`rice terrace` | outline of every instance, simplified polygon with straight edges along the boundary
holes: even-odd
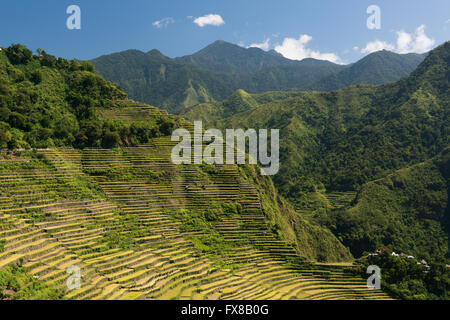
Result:
[[[121,303],[139,303],[170,318],[226,318],[235,316],[268,319],[287,311],[303,310],[307,300],[347,300],[363,306],[363,300],[450,300],[450,43],[449,2],[438,0],[430,6],[415,0],[356,2],[265,0],[256,3],[232,1],[132,1],[48,1],[41,3],[19,0],[0,3],[0,82],[0,306],[17,306],[17,300],[52,300],[51,304],[68,303],[85,304],[80,300],[128,300],[109,305],[131,311]],[[317,312],[338,310],[321,303],[313,306]],[[405,5],[414,15],[405,17]]]
[[[159,137],[141,145],[112,149],[84,149],[52,148],[1,154],[1,181],[2,237],[5,241],[0,263],[2,267],[12,262],[19,262],[41,281],[53,287],[65,289],[68,277],[67,266],[78,265],[82,272],[82,288],[65,293],[65,298],[76,299],[227,299],[387,298],[382,291],[367,290],[365,279],[346,273],[343,266],[316,265],[300,261],[295,242],[281,239],[272,232],[277,220],[282,218],[281,209],[277,207],[277,195],[271,182],[261,177],[254,167],[248,165],[240,168],[235,165],[188,165],[178,166],[171,163],[170,152],[175,143],[170,141],[170,137]],[[104,112],[108,119],[132,119],[145,108],[149,117],[172,118],[155,109],[145,106],[121,108],[116,114]]]

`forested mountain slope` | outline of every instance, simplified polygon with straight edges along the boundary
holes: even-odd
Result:
[[[442,257],[450,258],[449,247],[450,221],[450,147],[432,159],[412,166],[398,170],[384,178],[372,181],[364,185],[359,192],[351,208],[343,210],[336,210],[326,218],[322,215],[323,223],[331,227],[337,236],[342,239],[344,244],[348,246],[356,256],[360,256],[364,252],[373,252],[378,248],[388,247],[394,251],[412,254],[427,260],[431,258]]]
[[[239,89],[254,93],[277,90],[329,90],[362,83],[378,84],[395,80],[410,73],[424,58],[420,55],[400,55],[390,52],[384,51],[371,54],[356,63],[346,66],[309,58],[301,61],[296,61],[285,58],[273,50],[266,52],[258,48],[245,48],[222,41],[217,41],[205,48],[191,55],[173,59],[166,57],[156,50],[146,53],[136,50],[130,50],[99,57],[91,61],[99,74],[123,88],[133,99],[155,105],[174,113],[184,107],[191,106],[201,103],[212,103],[222,100]]]
[[[98,73],[110,81],[121,86],[128,95],[135,100],[152,104],[173,112],[183,106],[206,102],[212,102],[225,98],[232,90],[232,85],[210,72],[199,68],[193,65],[183,63],[165,56],[155,49],[147,53],[136,50],[130,50],[100,57],[91,61],[94,65]]]
[[[261,104],[243,103],[244,97],[248,103],[255,100],[252,96],[237,92],[222,104],[235,100],[245,110],[222,120],[209,119],[210,125],[225,128],[279,128],[281,132],[281,172],[273,178],[285,195],[296,198],[295,190],[301,191],[299,183],[309,180],[324,184],[328,190],[342,191],[353,190],[364,183],[383,176],[392,170],[423,161],[437,154],[449,144],[449,57],[450,45],[448,42],[433,50],[429,55],[411,75],[396,82],[379,86],[359,85],[327,93],[305,93],[293,98],[288,97]],[[190,119],[196,119],[195,112],[188,109]],[[226,108],[238,110],[236,106]]]
[[[413,53],[405,54],[398,54],[385,50],[381,50],[373,53],[350,65],[339,73],[328,76],[313,84],[310,88],[319,91],[328,91],[340,89],[351,85],[364,84],[381,84],[397,80],[413,71],[424,59],[427,54],[417,54]]]

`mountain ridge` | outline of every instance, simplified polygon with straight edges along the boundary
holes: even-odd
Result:
[[[354,69],[358,67],[358,63],[345,66],[326,61],[309,58],[298,61],[285,58],[278,53],[264,51],[258,48],[245,48],[223,41],[217,41],[193,54],[171,59],[158,51],[140,52],[130,50],[103,56],[91,60],[98,73],[125,90],[133,99],[155,105],[174,113],[182,108],[201,103],[221,101],[238,89],[242,89],[248,92],[255,93],[278,90],[330,90],[347,86],[355,73]],[[357,82],[375,84],[396,80],[412,71],[420,61],[420,57],[403,62],[406,58],[393,53],[388,54],[399,59],[386,59],[381,72],[372,72],[376,67],[360,70]],[[396,72],[386,72],[392,69]],[[161,70],[168,71],[161,74]],[[362,76],[367,73],[371,76]]]
[[[336,74],[324,78],[311,86],[311,90],[324,91],[330,91],[335,90],[352,85],[363,84],[380,84],[397,80],[399,75],[403,74],[403,70],[407,69],[410,65],[414,65],[418,66],[423,60],[425,55],[412,53],[404,54],[398,54],[386,50],[382,50],[370,54],[355,62],[347,65],[347,68]]]

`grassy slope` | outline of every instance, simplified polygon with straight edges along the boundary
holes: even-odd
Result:
[[[182,116],[182,117],[191,121],[200,120],[205,124],[212,127],[216,125],[216,123],[223,119],[231,117],[236,114],[251,110],[271,102],[290,99],[304,95],[305,93],[298,91],[272,91],[256,94],[251,94],[241,89],[239,89],[222,101],[213,103],[204,103],[180,109],[177,113]]]
[[[279,195],[271,179],[259,175],[258,171],[254,167],[246,166],[241,169],[242,174],[251,184],[256,186],[262,201],[262,207],[265,215],[268,219],[269,223],[277,229],[280,235],[284,240],[294,244],[298,251],[302,256],[315,261],[328,262],[351,261],[352,257],[347,248],[343,246],[329,230],[321,226],[314,220],[297,214],[291,205]]]

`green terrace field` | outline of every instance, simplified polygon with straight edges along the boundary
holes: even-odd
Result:
[[[148,144],[117,149],[87,149],[56,148],[33,151],[2,152],[0,163],[0,238],[3,242],[3,248],[0,252],[0,269],[15,263],[29,275],[48,286],[62,290],[66,299],[388,299],[387,295],[378,290],[369,290],[364,279],[346,272],[345,265],[329,265],[309,263],[299,257],[293,245],[279,237],[268,220],[259,191],[245,179],[241,171],[245,170],[234,165],[212,166],[186,165],[174,166],[170,160],[170,150],[174,144],[169,137],[155,138]],[[68,277],[67,268],[73,265],[81,267],[81,289],[67,290],[66,283]],[[129,110],[115,116],[126,117],[127,112],[144,112],[140,110]]]

